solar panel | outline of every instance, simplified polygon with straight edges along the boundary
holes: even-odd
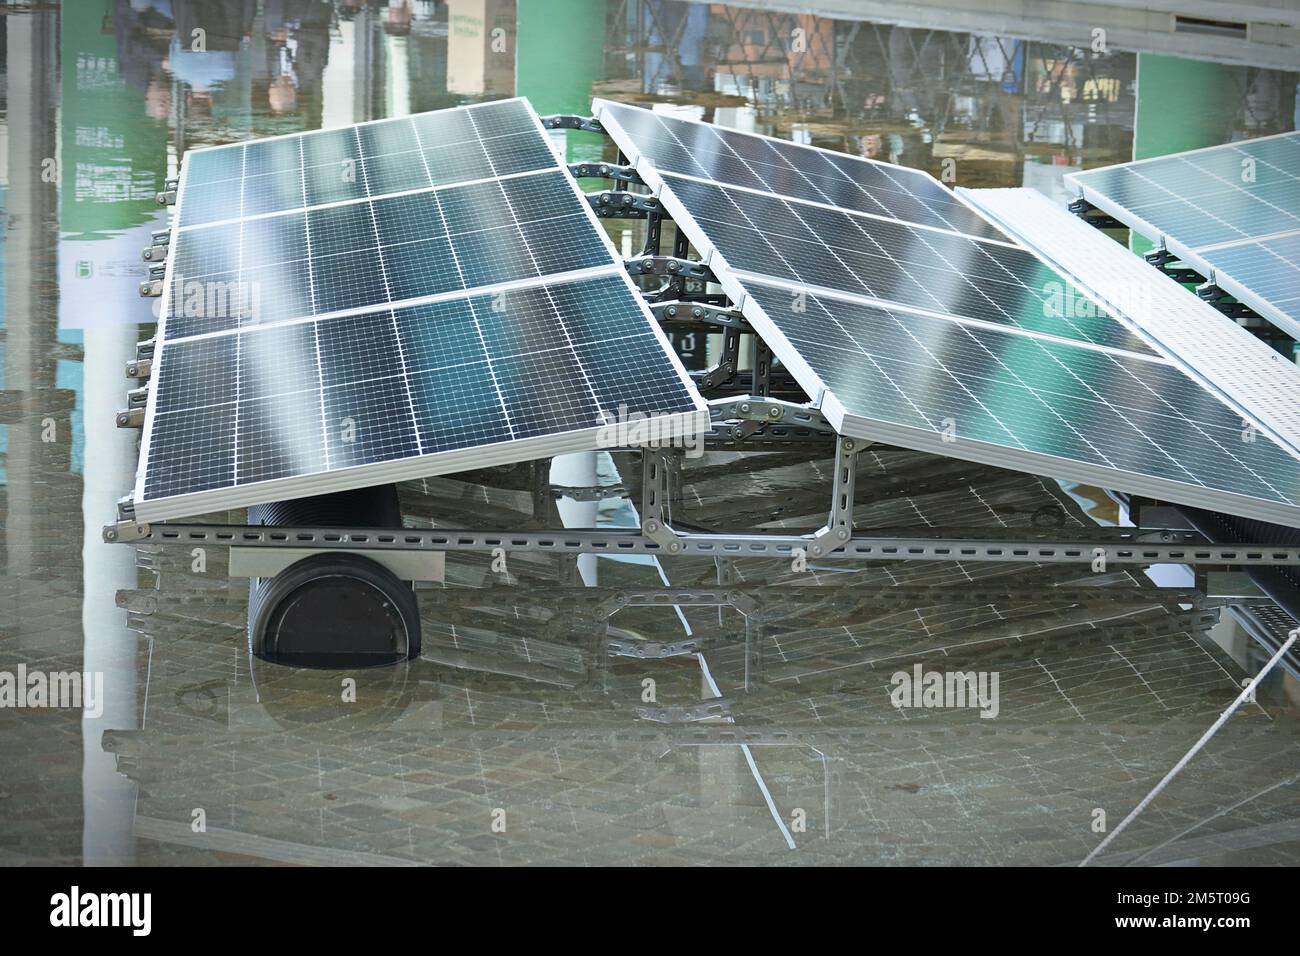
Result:
[[[1300,337],[1300,133],[1293,132],[1071,174],[1065,178],[1086,200],[1166,248],[1230,294],[1295,337]]]
[[[641,144],[647,130],[694,124],[596,100],[595,113],[754,327],[842,434],[1300,526],[1300,459],[1267,433],[1245,441],[1240,413],[1158,352],[1137,328],[1099,308],[1096,301],[994,227],[953,229],[825,207],[797,198],[662,172]],[[824,164],[823,152],[786,143],[791,165]],[[674,139],[685,146],[694,137],[677,132]],[[750,135],[729,132],[728,143]]]
[[[666,440],[708,428],[708,412],[573,181],[559,166],[535,112],[521,99],[192,152],[183,163],[135,495],[136,517],[148,521],[595,448],[628,433],[607,427],[617,421],[644,421],[642,433]],[[303,157],[328,165],[357,158],[361,169],[349,195],[313,203]],[[286,173],[298,183],[298,201],[254,181]],[[376,159],[393,174],[379,185],[369,178]],[[419,173],[413,180],[395,178],[400,160]],[[201,213],[187,212],[197,188]],[[435,150],[454,144],[445,161]]]

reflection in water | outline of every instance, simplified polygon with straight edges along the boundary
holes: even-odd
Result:
[[[134,289],[144,274],[138,251],[161,221],[151,198],[187,148],[525,94],[544,112],[582,112],[592,95],[667,104],[715,122],[919,167],[966,185],[1055,187],[1064,169],[1131,158],[1139,53],[1086,51],[1045,42],[663,0],[339,0],[112,0],[100,18],[44,6],[6,16],[3,457],[5,533],[0,665],[106,672],[105,716],[0,711],[0,862],[895,862],[1077,862],[1096,844],[1086,824],[1093,806],[1130,809],[1235,694],[1240,672],[1205,635],[1212,620],[1191,595],[1158,595],[1126,571],[1079,580],[1056,569],[987,565],[816,566],[800,576],[777,564],[584,562],[581,573],[547,555],[512,555],[505,577],[479,557],[449,559],[446,586],[420,588],[425,647],[418,661],[380,670],[325,672],[276,667],[249,657],[245,635],[247,582],[225,577],[225,555],[103,546],[97,533],[134,476],[134,435],[108,425],[128,383],[119,374],[151,317]],[[1155,849],[1144,861],[1295,862],[1300,841],[1288,779],[1296,770],[1296,683],[1279,677],[1109,852],[1116,863]],[[1080,528],[1079,500],[1111,506],[1094,488],[1073,491],[981,466],[882,449],[861,457],[859,522],[876,527]],[[776,454],[754,463],[716,454],[687,467],[689,520],[704,527],[808,528],[823,520],[829,463]],[[403,485],[402,508],[412,524],[525,526],[534,513],[526,474],[504,470]],[[1224,138],[1271,133],[1294,125],[1296,74],[1221,66],[1222,96],[1204,134]],[[1001,716],[988,722],[972,711],[894,709],[887,697],[892,673],[917,666],[1001,672]],[[561,462],[556,483],[636,483],[635,464]],[[551,518],[614,514],[618,506],[562,500]],[[569,134],[570,157],[613,156],[598,136]]]

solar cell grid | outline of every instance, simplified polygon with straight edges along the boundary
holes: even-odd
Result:
[[[1294,400],[1300,389],[1300,369],[1260,339],[1235,323],[1227,322],[1213,306],[1162,277],[1129,250],[1032,189],[981,189],[962,192],[971,202],[1047,259],[1050,263],[1116,309],[1154,341],[1166,355],[1195,379],[1221,395],[1235,408],[1296,453],[1300,453],[1300,407]]]
[[[1262,299],[1288,315],[1300,316],[1300,233],[1205,251],[1200,255],[1217,271],[1232,277]]]
[[[809,295],[802,312],[794,311],[789,291],[749,281],[748,292],[795,345],[843,409],[843,433],[874,440],[895,440],[907,432],[907,443],[954,456],[989,460],[987,446],[1005,446],[1026,456],[1059,458],[1052,473],[1087,481],[1103,470],[1112,472],[1111,486],[1118,487],[1138,473],[1154,487],[1176,481],[1195,497],[1207,489],[1273,503],[1270,513],[1300,519],[1300,462],[1270,439],[1243,442],[1240,417],[1169,363],[894,311],[884,307]]]
[[[172,339],[384,305],[525,278],[586,269],[609,264],[608,248],[591,226],[582,203],[562,173],[554,169],[500,181],[467,185],[183,231],[178,235],[168,305],[168,336]],[[248,298],[245,309],[221,310],[208,306],[208,297],[222,290]]]
[[[909,307],[974,318],[1149,355],[1150,347],[1105,313],[1088,315],[1082,305],[1085,300],[1027,251],[1007,246],[982,243],[963,236],[917,228],[907,223],[863,220],[843,212],[797,206],[783,200],[666,175],[662,179],[704,228],[715,248],[738,271],[890,301]]]
[[[244,217],[272,214],[329,202],[354,201],[372,197],[553,167],[554,157],[527,109],[517,101],[503,101],[455,111],[389,120],[342,129],[298,134],[240,145],[195,151],[186,158],[187,192],[178,224],[183,229]]]

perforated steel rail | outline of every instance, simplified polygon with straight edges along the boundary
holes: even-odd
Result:
[[[669,554],[708,556],[791,558],[814,543],[811,535],[677,533],[673,541],[681,546],[674,550],[635,531],[575,530],[527,532],[427,529],[282,528],[257,526],[187,524],[152,524],[132,532],[115,525],[104,530],[106,542],[133,540],[150,543],[353,550],[505,551],[521,552]],[[1126,539],[1102,541],[882,537],[854,534],[841,546],[826,551],[820,558],[871,561],[905,560],[1054,563],[1264,565],[1300,564],[1300,546],[1192,544],[1186,541],[1149,542]]]

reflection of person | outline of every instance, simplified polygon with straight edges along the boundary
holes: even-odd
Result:
[[[385,33],[395,36],[406,36],[410,34],[411,28],[412,15],[408,0],[389,0],[383,27]]]
[[[263,11],[267,42],[266,47],[265,74],[268,84],[268,104],[273,114],[282,115],[298,108],[300,100],[312,101],[318,91],[328,56],[329,30],[333,9],[328,0],[266,0]]]
[[[160,73],[149,78],[145,93],[145,112],[151,119],[164,121],[168,119],[171,111],[171,85],[167,78]]]
[[[887,152],[888,162],[898,164],[905,150],[905,146],[903,138],[897,133],[890,133],[886,135],[884,142]]]
[[[857,144],[857,153],[863,157],[885,161],[896,164],[900,163],[906,148],[905,141],[901,135],[895,132],[890,132],[883,136],[879,134],[868,134],[859,138]]]
[[[176,28],[168,55],[171,73],[189,88],[190,92],[208,97],[223,83],[234,78],[237,72],[239,51],[250,41],[253,18],[256,12],[256,0],[172,0]]]
[[[118,53],[118,69],[124,83],[133,88],[143,90],[146,115],[155,120],[166,120],[170,114],[171,104],[170,81],[164,71],[168,42],[174,31],[170,0],[114,0],[113,23]]]
[[[268,87],[268,103],[272,112],[277,115],[283,115],[293,110],[297,102],[297,88],[291,75],[281,75],[273,78]]]

